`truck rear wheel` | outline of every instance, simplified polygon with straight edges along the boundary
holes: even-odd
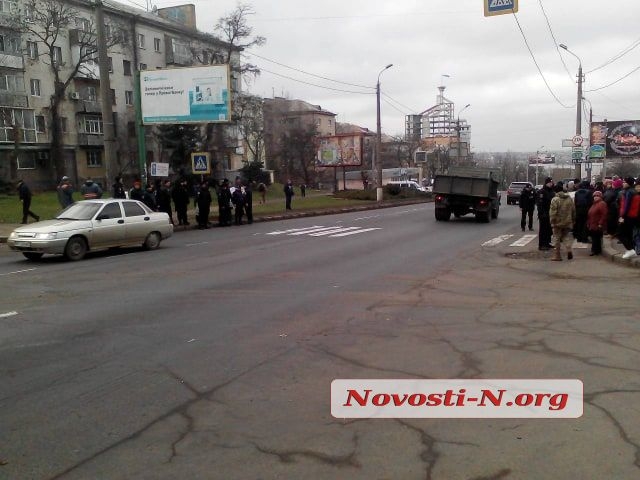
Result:
[[[437,209],[439,208],[435,209],[435,217],[437,221],[447,221],[449,220],[451,215],[451,211],[447,208]]]

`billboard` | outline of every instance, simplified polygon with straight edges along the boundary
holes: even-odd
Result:
[[[229,122],[231,115],[229,80],[229,70],[228,65],[213,65],[215,66],[195,67],[144,71],[140,73],[141,104],[143,123],[148,124],[207,123]]]
[[[317,165],[322,167],[359,166],[362,164],[363,143],[363,137],[359,134],[345,134],[333,136],[318,137],[319,147],[317,161]]]
[[[631,157],[640,155],[640,121],[621,121],[607,122],[607,137],[606,152],[607,157]]]
[[[518,12],[518,0],[484,0],[484,15],[485,17]]]
[[[551,164],[555,163],[555,157],[556,156],[545,153],[540,153],[535,156],[530,156],[529,159],[529,164],[531,165],[542,164]]]

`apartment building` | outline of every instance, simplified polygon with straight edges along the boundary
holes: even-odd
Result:
[[[59,109],[60,138],[64,155],[64,173],[78,183],[89,177],[106,185],[117,173],[133,176],[140,175],[136,130],[136,73],[154,69],[177,68],[222,63],[231,49],[231,64],[236,66],[240,64],[239,50],[196,28],[195,6],[191,5],[163,8],[148,12],[110,1],[104,3],[104,26],[106,39],[114,39],[107,50],[109,75],[111,112],[109,118],[103,118],[100,93],[100,79],[96,41],[96,19],[93,4],[77,0],[60,0],[75,12],[74,21],[66,27],[53,47],[53,57],[43,43],[34,35],[16,27],[16,14],[29,21],[32,13],[27,2],[20,0],[0,0],[0,181],[9,182],[21,177],[38,190],[57,184],[56,169],[52,163],[51,143],[52,139],[51,100],[56,84],[50,62],[58,62],[62,79],[72,76]],[[211,148],[221,168],[230,168],[239,163],[241,147],[234,125],[225,124],[226,138],[232,139],[221,148],[203,144],[203,149]],[[146,163],[166,160],[169,153],[150,125],[144,128],[146,148]],[[112,122],[115,134],[113,165],[106,166],[104,143],[104,122]],[[241,85],[239,74],[231,73],[231,92],[239,92]],[[73,75],[73,69],[88,52],[89,57]]]

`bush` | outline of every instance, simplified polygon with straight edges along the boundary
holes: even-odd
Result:
[[[371,190],[342,190],[337,192],[334,196],[337,198],[342,198],[346,199],[355,200],[376,201],[376,193],[375,188]]]

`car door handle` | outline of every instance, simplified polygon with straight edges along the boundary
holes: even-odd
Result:
[[[145,222],[146,221],[149,221],[150,219],[150,217],[144,217]]]
[[[119,219],[117,223],[119,224],[123,224],[125,223],[123,219]]]

